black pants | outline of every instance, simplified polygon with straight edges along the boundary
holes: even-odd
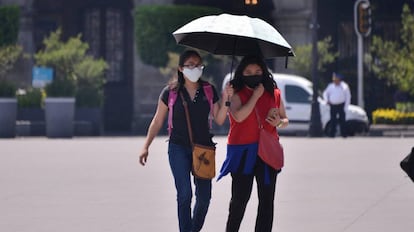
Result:
[[[331,126],[329,135],[332,137],[335,137],[336,132],[336,128],[339,120],[341,136],[344,137],[348,136],[347,135],[347,132],[345,114],[344,108],[345,104],[343,103],[341,104],[333,105],[332,103],[330,106],[330,110]],[[338,117],[339,115],[339,119]]]
[[[270,183],[265,185],[265,177],[264,172],[265,164],[258,156],[253,174],[249,175],[242,174],[243,160],[239,168],[240,170],[236,173],[232,173],[232,195],[229,208],[229,213],[226,228],[226,232],[235,232],[239,231],[240,225],[244,215],[248,201],[251,195],[253,183],[253,179],[256,178],[258,196],[259,202],[255,228],[255,232],[271,232],[273,223],[274,207],[274,201],[276,182],[277,175],[279,171],[277,171],[269,167]]]

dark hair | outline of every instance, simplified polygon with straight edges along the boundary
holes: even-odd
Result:
[[[240,91],[244,86],[245,85],[243,81],[243,72],[246,67],[251,64],[255,64],[259,66],[262,70],[263,74],[263,78],[262,83],[266,91],[267,91],[273,95],[275,87],[277,89],[277,85],[273,78],[272,74],[270,73],[264,60],[261,58],[257,56],[245,56],[240,62],[235,72],[234,77],[231,81],[230,84],[232,85],[236,92]]]
[[[198,57],[201,61],[202,59],[200,55],[197,51],[193,50],[186,50],[180,55],[178,65],[179,67],[183,67],[185,61],[191,57]],[[177,74],[178,78],[175,80],[175,78],[173,78],[174,80],[170,81],[170,88],[177,90],[181,89],[185,82],[185,79],[182,72],[181,71],[177,69]],[[202,79],[198,80],[201,81],[201,80]]]

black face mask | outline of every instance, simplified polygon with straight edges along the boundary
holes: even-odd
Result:
[[[244,76],[243,74],[243,80],[244,84],[250,88],[252,88],[252,89],[256,87],[262,82],[263,77],[262,75],[258,75]]]

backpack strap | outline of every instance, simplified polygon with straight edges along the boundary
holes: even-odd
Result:
[[[169,136],[171,135],[173,126],[172,119],[173,121],[173,107],[176,101],[178,95],[177,91],[171,89],[169,90],[168,105],[169,110],[168,115],[168,130]],[[210,129],[212,129],[213,109],[213,89],[211,85],[210,84],[206,82],[207,83],[203,83],[203,90],[209,103],[210,107],[209,121]]]
[[[204,94],[205,94],[210,106],[209,122],[210,128],[211,130],[212,128],[212,120],[214,116],[213,115],[214,108],[213,107],[213,89],[211,85],[209,83],[205,82],[204,84],[203,82],[203,86]]]
[[[171,89],[169,90],[168,105],[168,110],[169,108],[168,117],[168,131],[170,137],[172,131],[173,125],[172,121],[173,115],[173,107],[177,98],[178,94],[176,90]]]

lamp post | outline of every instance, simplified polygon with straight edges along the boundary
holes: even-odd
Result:
[[[309,137],[322,137],[323,135],[321,120],[320,115],[320,111],[318,99],[318,74],[317,69],[318,64],[317,37],[317,32],[319,25],[317,19],[317,0],[313,0],[312,19],[312,23],[311,21],[310,27],[312,31],[312,72],[313,94],[312,99],[311,116],[311,120],[309,128]]]

